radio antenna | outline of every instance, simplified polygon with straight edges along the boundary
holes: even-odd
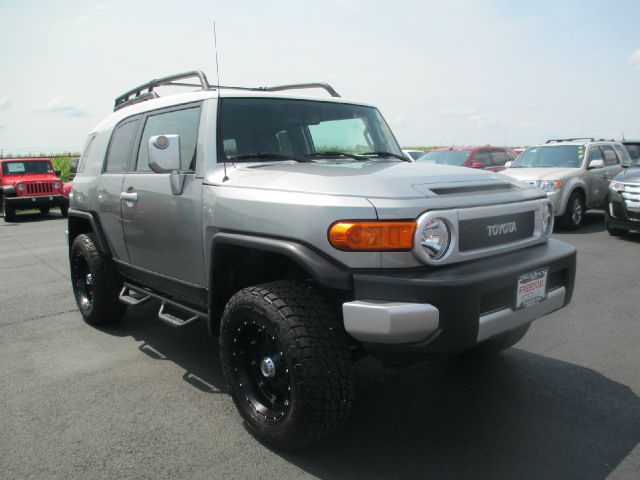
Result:
[[[213,23],[214,29],[214,45],[215,55],[216,69],[217,83],[216,87],[218,99],[217,106],[218,115],[217,116],[217,120],[220,121],[221,116],[219,115],[220,111],[221,104],[220,99],[220,80],[219,69],[218,54],[217,39],[216,24],[215,19]],[[223,160],[224,176],[221,182],[224,182],[228,180],[226,165],[226,155],[224,151],[224,141],[223,143],[221,152]]]

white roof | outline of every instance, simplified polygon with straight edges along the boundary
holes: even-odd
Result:
[[[95,133],[113,128],[117,123],[126,118],[131,116],[149,111],[218,97],[218,90],[199,90],[195,91],[172,94],[130,105],[112,113],[94,127],[90,133]],[[309,96],[294,94],[290,92],[276,92],[236,90],[220,88],[220,97],[225,98],[249,97],[260,98],[269,98],[298,99],[325,102],[343,103],[367,106],[373,106],[368,104],[360,102],[348,100],[340,97],[322,96]]]
[[[561,145],[576,146],[583,146],[589,144],[612,144],[612,143],[616,144],[620,142],[613,140],[593,140],[583,139],[585,140],[566,141],[562,141],[545,143],[536,145],[532,145],[530,148],[545,147]]]

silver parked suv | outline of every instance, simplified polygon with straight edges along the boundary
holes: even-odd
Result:
[[[554,215],[558,217],[560,226],[567,229],[577,229],[582,223],[585,210],[591,208],[605,208],[609,182],[624,167],[632,163],[624,146],[620,142],[600,140],[596,142],[593,138],[548,140],[545,144],[529,147],[501,173],[516,179],[528,182],[546,193],[553,205]]]
[[[367,352],[394,366],[469,350],[487,354],[510,347],[524,336],[531,321],[567,305],[572,295],[575,273],[575,248],[550,238],[554,220],[548,198],[538,190],[493,173],[455,167],[409,163],[377,108],[344,100],[326,83],[265,88],[211,87],[202,72],[190,72],[143,84],[117,98],[114,112],[90,132],[74,182],[68,229],[72,286],[80,311],[87,322],[96,325],[115,321],[130,307],[155,299],[159,305],[158,319],[180,328],[202,319],[219,339],[221,364],[237,409],[258,438],[281,449],[299,448],[332,432],[346,420],[355,398],[353,361]],[[159,98],[155,90],[162,85],[195,85],[199,90]],[[323,98],[292,95],[291,89],[323,87],[332,97]]]

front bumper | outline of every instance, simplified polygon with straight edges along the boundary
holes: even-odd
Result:
[[[13,206],[17,209],[27,209],[45,207],[53,207],[68,204],[69,199],[60,194],[56,194],[52,195],[24,196],[5,197],[5,201]]]
[[[427,269],[358,271],[353,274],[356,301],[343,304],[343,314],[345,329],[369,350],[381,355],[439,356],[455,353],[472,347],[480,342],[529,322],[567,305],[572,297],[575,277],[576,248],[551,238],[547,243],[493,257],[445,267]],[[516,282],[520,275],[545,268],[549,269],[547,281],[547,298],[535,306],[515,310]]]
[[[638,194],[633,195],[627,194],[627,198],[623,198],[621,194],[617,192],[610,191],[605,214],[607,224],[611,227],[629,230],[640,230],[640,198],[636,199],[636,195],[640,197]]]

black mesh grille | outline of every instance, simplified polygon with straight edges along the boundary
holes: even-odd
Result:
[[[521,213],[467,220],[463,220],[459,222],[459,230],[460,234],[459,243],[459,249],[461,252],[492,247],[528,238],[533,235],[535,222],[534,211],[530,211]]]
[[[484,294],[481,298],[480,311],[480,315],[484,315],[496,311],[512,307],[514,300],[514,295],[515,289],[510,287]]]

